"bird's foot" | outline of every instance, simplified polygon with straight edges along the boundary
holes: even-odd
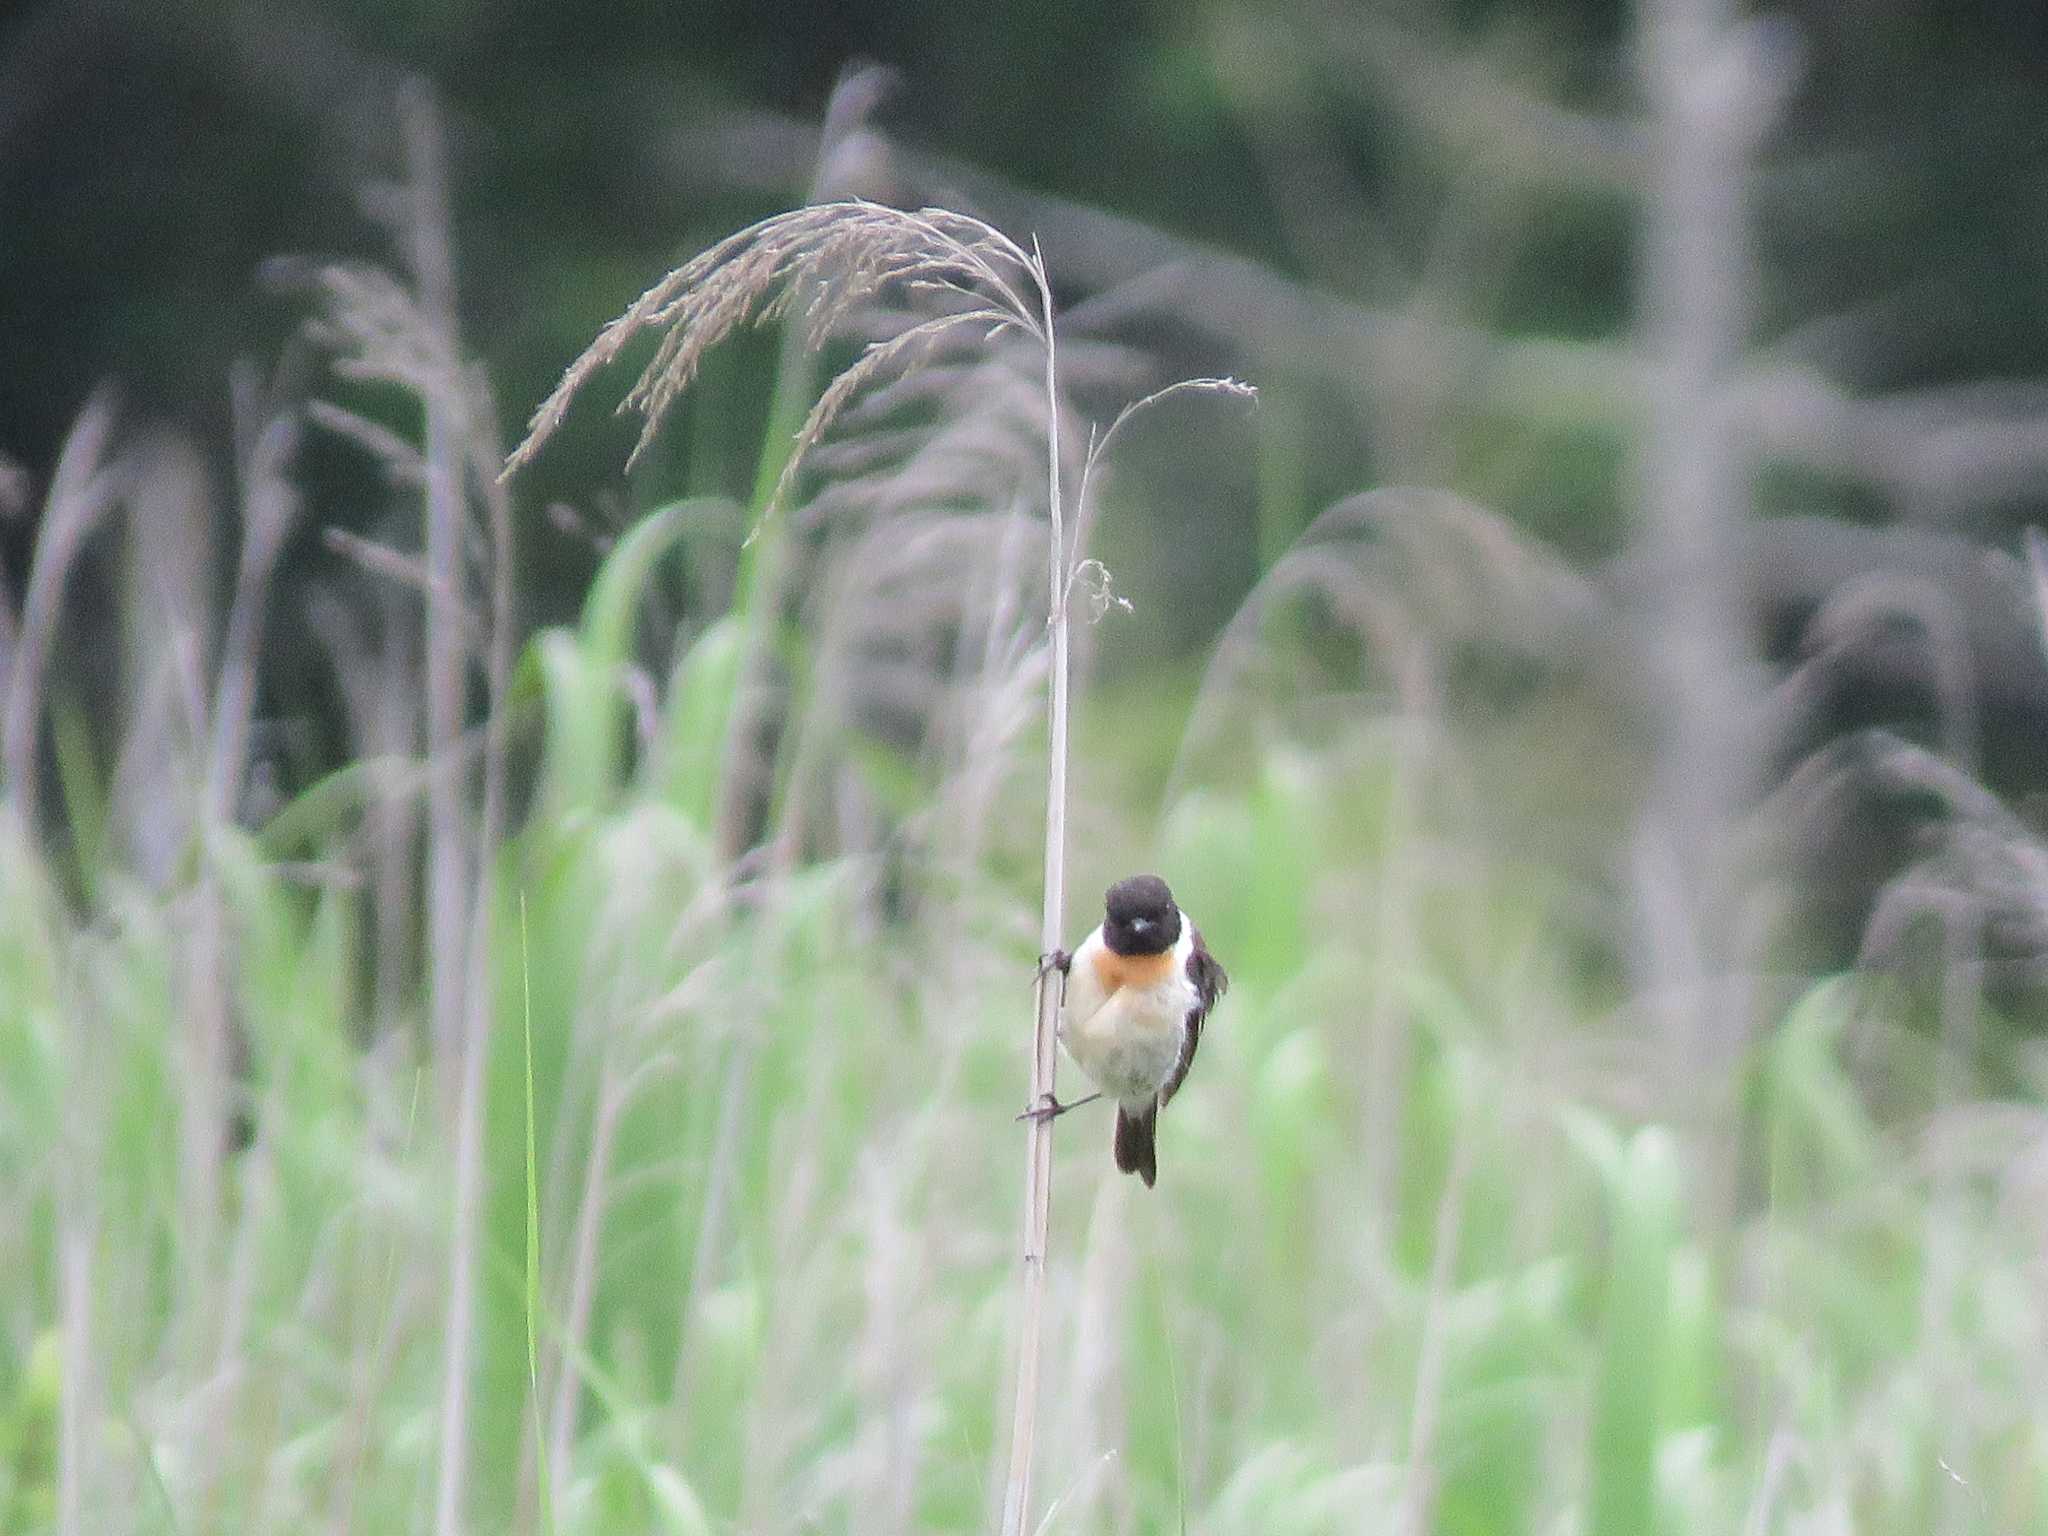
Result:
[[[1041,1095],[1039,1104],[1020,1113],[1015,1119],[1022,1121],[1048,1121],[1102,1097],[1099,1092],[1069,1103],[1062,1103],[1049,1091]]]
[[[1038,965],[1034,974],[1034,985],[1043,980],[1050,974],[1056,972],[1064,978],[1069,972],[1072,962],[1072,955],[1064,949],[1055,949],[1040,956]]]

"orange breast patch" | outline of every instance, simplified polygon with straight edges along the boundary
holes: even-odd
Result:
[[[1104,947],[1097,950],[1092,959],[1095,975],[1105,994],[1112,994],[1124,987],[1145,987],[1163,981],[1171,971],[1174,953],[1170,950],[1153,955],[1125,956]]]

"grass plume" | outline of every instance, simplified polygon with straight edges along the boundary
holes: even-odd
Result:
[[[778,503],[791,482],[797,463],[859,391],[895,365],[909,364],[916,347],[955,327],[982,326],[988,336],[1014,326],[1046,342],[1041,310],[1025,297],[1041,277],[1034,259],[999,231],[970,217],[935,208],[907,212],[859,199],[808,206],[766,219],[715,244],[655,285],[599,334],[533,414],[525,437],[505,462],[507,477],[531,460],[561,423],[572,400],[592,378],[644,334],[661,334],[657,350],[619,406],[643,420],[629,466],[643,454],[710,350],[742,326],[792,320],[813,350],[837,335],[857,309],[895,286],[915,296],[921,307],[940,309],[893,336],[873,342],[815,403],[795,437],[797,447],[777,489]]]

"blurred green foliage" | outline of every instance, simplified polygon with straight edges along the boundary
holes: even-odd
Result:
[[[1111,1172],[1099,1122],[1061,1122],[1046,1473],[1051,1527],[1324,1533],[1411,1520],[1444,1532],[1803,1529],[1818,1521],[1869,1532],[2048,1530],[2034,1374],[2042,1317],[2032,1228],[2007,1214],[2035,1177],[2024,1157],[1954,1177],[1942,1145],[1990,1103],[1887,1127],[1863,1108],[1850,1057],[1892,1048],[1880,993],[1825,980],[1718,1083],[1659,1084],[1641,1040],[1551,948],[1551,912],[1507,863],[1469,852],[1456,903],[1417,902],[1388,838],[1397,776],[1369,735],[1320,755],[1274,751],[1249,783],[1181,799],[1156,850],[1235,982],[1164,1130],[1156,1195]],[[1000,894],[920,889],[909,920],[874,923],[872,871],[853,858],[808,864],[738,905],[722,900],[700,726],[731,710],[730,617],[683,652],[646,751],[624,753],[617,647],[652,573],[685,557],[692,521],[680,506],[648,520],[610,554],[578,626],[537,635],[527,653],[547,740],[531,814],[491,871],[488,1181],[474,1466],[478,1528],[536,1528],[533,1429],[566,1379],[576,1411],[566,1461],[551,1466],[562,1530],[981,1529],[1006,1355],[1027,947]],[[182,1103],[176,901],[101,869],[93,921],[70,917],[29,849],[8,847],[0,941],[0,1309],[21,1352],[0,1353],[0,1509],[22,1534],[56,1529],[60,1384],[80,1383],[92,1529],[422,1528],[433,1456],[450,1129],[430,1069],[394,1037],[364,1055],[355,1036],[366,894],[341,883],[306,889],[252,840],[215,828],[205,854],[236,920],[231,1000],[247,1031],[257,1141],[231,1163],[219,1273],[196,1261],[177,1191]],[[1714,1218],[1701,1200],[1732,1144],[1752,1148],[1767,1170],[1762,1198]],[[537,1303],[525,1286],[530,1209],[541,1237]],[[1398,836],[1462,844],[1423,811]],[[540,1344],[542,1401],[528,1390],[528,1329]],[[1742,1105],[1740,1126],[1698,1115],[1711,1102]]]

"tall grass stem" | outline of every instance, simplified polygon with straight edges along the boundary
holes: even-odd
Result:
[[[1062,503],[1056,356],[1050,287],[1035,240],[1033,258],[1042,311],[1047,419],[1049,538],[1049,729],[1041,948],[1047,954],[1060,947],[1064,914],[1066,808],[1069,723],[1069,578]],[[1003,1536],[1022,1536],[1027,1522],[1038,1397],[1051,1188],[1052,1119],[1042,1116],[1028,1122],[1025,1188],[1026,1213],[1011,1446],[1002,1525]],[[1057,1013],[1061,991],[1050,970],[1040,969],[1035,991],[1036,1009],[1029,1105],[1038,1106],[1054,1091],[1057,1056]]]

